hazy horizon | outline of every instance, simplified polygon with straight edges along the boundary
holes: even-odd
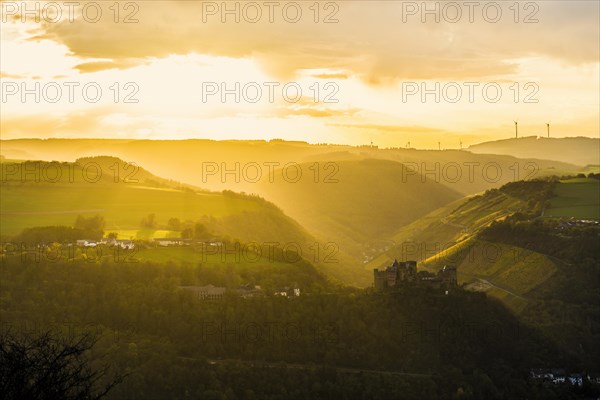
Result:
[[[314,142],[303,140],[292,140],[279,138],[263,139],[259,138],[255,139],[237,139],[219,138],[215,139],[209,138],[181,138],[177,139],[169,138],[118,138],[96,137],[48,137],[44,138],[28,137],[25,136],[20,138],[0,139],[2,141],[35,140],[108,140],[129,141],[133,140],[146,141],[202,141],[225,142],[262,142],[269,143],[274,142],[295,143],[299,143],[316,146],[337,146],[357,148],[373,146],[383,150],[388,149],[427,150],[440,150],[437,145],[430,147],[417,147],[411,142],[410,147],[404,146],[380,146],[376,143],[361,143],[357,144],[336,142]],[[441,150],[469,150],[469,146],[476,146],[484,144],[502,141],[509,141],[515,139],[510,137],[470,143],[469,144],[459,141],[458,147],[444,147],[445,142],[441,142]],[[517,138],[518,139],[575,139],[579,138],[590,139],[600,139],[600,137],[595,137],[579,135],[574,136],[554,137],[549,138],[537,135],[530,135]],[[459,147],[462,142],[463,148]]]
[[[165,139],[270,139],[390,147],[439,148],[457,148],[516,136],[513,121],[519,121],[519,136],[547,136],[547,123],[551,123],[551,137],[583,136],[600,137],[599,102],[598,3],[589,1],[502,4],[488,3],[475,5],[405,2],[353,2],[290,3],[271,8],[258,3],[231,3],[228,8],[212,2],[121,2],[118,7],[92,2],[70,8],[51,2],[37,2],[28,9],[7,1],[2,3],[1,73],[3,113],[0,129],[3,139],[62,137]]]

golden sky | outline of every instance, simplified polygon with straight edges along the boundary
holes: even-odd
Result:
[[[456,148],[483,141],[514,136],[514,120],[519,120],[519,135],[546,135],[546,122],[551,122],[551,136],[600,136],[599,1],[477,2],[337,1],[151,1],[2,2],[0,66],[2,85],[1,139],[32,137],[87,137],[178,139],[191,138],[304,140],[315,143],[374,144],[385,146],[435,147]]]

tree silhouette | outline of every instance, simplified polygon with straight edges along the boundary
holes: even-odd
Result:
[[[84,334],[75,339],[68,340],[49,331],[36,336],[24,334],[18,335],[8,332],[0,332],[0,399],[25,399],[36,400],[73,399],[94,400],[104,398],[109,391],[123,380],[125,376],[117,376],[108,382],[101,385],[108,373],[108,366],[98,370],[92,370],[85,353],[93,347],[97,339],[89,334]]]

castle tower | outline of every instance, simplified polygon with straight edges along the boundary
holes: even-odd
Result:
[[[443,284],[447,286],[457,286],[457,272],[456,267],[449,266],[445,265],[442,270],[440,270],[439,274]]]
[[[385,289],[387,276],[386,275],[386,271],[379,271],[378,269],[374,269],[374,289],[377,291],[382,291]]]

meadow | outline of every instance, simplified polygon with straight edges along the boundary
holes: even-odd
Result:
[[[576,179],[563,180],[556,185],[555,191],[556,197],[551,199],[551,209],[546,212],[546,217],[573,217],[577,219],[587,219],[600,220],[600,181],[595,179],[583,178],[574,178]]]
[[[72,225],[78,215],[91,216],[97,214],[103,216],[106,222],[105,232],[118,232],[120,239],[139,238],[138,232],[142,219],[151,213],[155,214],[158,225],[165,225],[169,218],[178,218],[182,221],[188,220],[195,221],[204,216],[222,217],[246,211],[258,210],[260,205],[246,198],[231,197],[218,193],[195,193],[190,191],[168,190],[125,184],[104,184],[41,184],[3,185],[0,206],[2,221],[0,235],[14,235],[29,227],[59,225]],[[165,237],[167,232],[152,233],[151,237],[145,232],[142,238]]]

